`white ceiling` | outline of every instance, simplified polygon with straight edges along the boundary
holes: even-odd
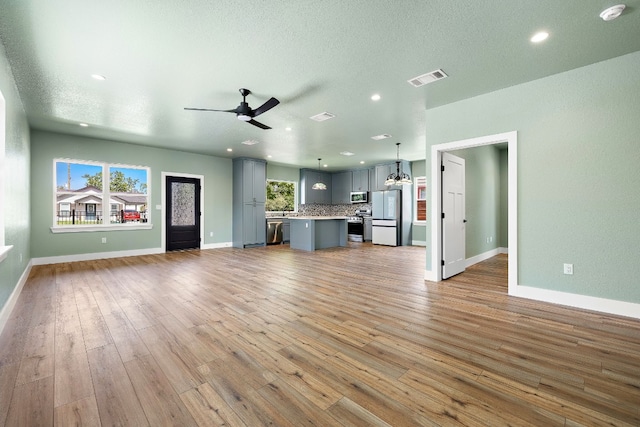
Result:
[[[390,1],[386,0],[264,1],[206,0],[172,1],[0,0],[0,39],[6,51],[30,124],[34,128],[227,157],[245,156],[267,158],[270,162],[300,167],[316,167],[318,156],[333,170],[356,167],[396,158],[395,142],[401,142],[401,157],[411,161],[425,158],[425,109],[438,106],[640,50],[640,0],[626,0],[627,8],[619,19],[605,23],[597,15],[613,2],[598,0],[477,1],[455,0]],[[254,110],[273,95],[282,103],[256,119],[274,129],[263,130],[239,121],[230,113],[185,111],[184,107],[233,109],[240,103],[239,87],[254,91],[246,100]],[[441,67],[450,77],[420,88],[411,87],[406,80]],[[535,46],[528,40],[539,29],[550,32],[549,40]],[[317,124],[308,117],[328,110],[337,117]],[[389,133],[393,138],[375,142],[370,136]],[[102,82],[90,78],[94,72],[108,77]],[[261,142],[255,146],[241,145],[248,138]],[[378,92],[382,100],[373,103],[370,96]],[[339,155],[344,150],[356,153],[351,158]],[[77,126],[81,122],[91,125],[85,129]]]

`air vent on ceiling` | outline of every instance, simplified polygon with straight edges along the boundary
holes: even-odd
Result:
[[[245,140],[247,141],[243,141],[242,144],[251,146],[259,143],[259,141],[255,140]]]
[[[340,152],[341,155],[346,156],[352,156],[355,154],[352,152],[348,151],[347,151]]]
[[[314,120],[319,122],[327,120],[335,117],[335,115],[331,113],[327,112],[323,112],[323,113],[318,114],[310,117],[310,119]]]
[[[377,140],[388,139],[386,138],[391,138],[392,136],[388,134],[382,134],[380,135],[372,136],[371,139]]]
[[[429,83],[448,77],[446,73],[443,70],[439,69],[429,73],[418,76],[407,81],[413,86],[416,87],[420,87]]]

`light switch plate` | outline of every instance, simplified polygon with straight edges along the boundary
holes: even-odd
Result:
[[[573,264],[569,264],[565,263],[564,266],[564,274],[567,275],[573,275]]]

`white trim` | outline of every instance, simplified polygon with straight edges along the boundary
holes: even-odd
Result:
[[[29,262],[14,289],[9,297],[0,311],[0,335],[2,334],[3,330],[7,323],[24,286],[28,278],[31,271],[32,266],[32,262]]]
[[[526,286],[517,286],[514,290],[509,292],[510,296],[520,297],[530,299],[577,308],[590,310],[623,316],[640,319],[640,304],[613,300],[595,297],[557,291]]]
[[[224,242],[220,243],[214,243],[206,244],[202,245],[201,249],[216,249],[232,247],[232,242]]]
[[[477,255],[466,259],[465,262],[465,267],[467,268],[480,262],[484,261],[493,257],[499,254],[500,252],[499,248],[495,248],[493,249],[488,251]]]
[[[6,135],[6,103],[2,93],[0,90],[0,248],[4,248],[8,252],[9,249],[5,245],[4,207],[5,205],[5,194],[4,185],[6,177],[5,174],[9,174],[5,166],[6,150],[6,145],[5,141]],[[1,255],[0,257],[0,262],[4,259]]]
[[[499,249],[499,253],[502,254],[508,254],[509,252],[508,248],[503,247],[499,247],[501,248],[497,248]]]
[[[13,247],[13,245],[8,245],[10,246],[0,246],[0,262],[1,262],[7,257],[9,252]]]
[[[136,256],[158,254],[165,252],[160,248],[149,248],[147,249],[141,249],[121,251],[106,252],[79,254],[58,256],[37,258],[32,259],[32,265],[40,265],[55,264],[69,262],[88,261],[102,259]]]
[[[198,179],[200,180],[200,209],[201,213],[200,220],[200,247],[202,250],[204,243],[204,233],[205,201],[204,195],[205,184],[204,175],[199,175],[186,173],[172,172],[161,171],[161,246],[162,252],[166,252],[166,177],[178,177]]]
[[[508,198],[509,202],[508,209],[508,243],[511,250],[508,262],[508,291],[511,295],[517,286],[518,271],[517,234],[517,131],[506,132],[506,133],[491,135],[446,143],[431,146],[431,248],[431,271],[428,275],[431,281],[442,281],[442,271],[440,267],[441,253],[441,247],[440,243],[442,234],[441,225],[441,179],[440,168],[441,152],[503,143],[508,143]]]
[[[435,282],[436,280],[435,274],[431,271],[427,270],[425,270],[425,276],[424,276],[426,281],[430,281]]]
[[[427,246],[427,242],[425,241],[412,240],[412,246],[422,246],[426,247]]]
[[[108,232],[112,231],[135,230],[147,230],[153,228],[153,224],[147,223],[127,223],[129,224],[109,225],[100,226],[92,225],[86,225],[50,227],[51,232],[56,234],[60,233],[95,232]]]

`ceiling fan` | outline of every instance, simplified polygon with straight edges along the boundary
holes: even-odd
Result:
[[[259,107],[256,109],[251,109],[246,101],[246,96],[252,93],[249,89],[242,88],[238,90],[242,94],[243,99],[239,106],[234,109],[228,110],[203,109],[201,108],[191,108],[185,107],[184,110],[204,111],[227,112],[236,113],[238,119],[263,129],[272,129],[270,127],[254,120],[253,118],[260,115],[274,107],[280,103],[276,98],[272,97]]]

